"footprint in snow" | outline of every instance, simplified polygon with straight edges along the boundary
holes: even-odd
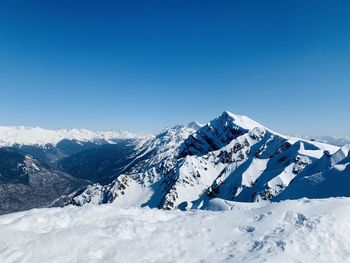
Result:
[[[239,227],[239,230],[246,233],[250,233],[254,231],[255,231],[255,227],[251,226],[241,226],[243,227]]]
[[[253,220],[256,221],[260,221],[266,217],[267,216],[272,214],[272,212],[268,212],[266,213],[257,215],[253,217]]]
[[[253,217],[254,222],[255,221],[260,221],[266,216],[264,214],[260,214]]]

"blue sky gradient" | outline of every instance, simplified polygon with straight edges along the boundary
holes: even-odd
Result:
[[[0,124],[39,126],[47,128],[63,128],[116,129],[147,132],[156,132],[165,127],[197,120],[203,122],[210,120],[224,110],[248,116],[279,132],[291,134],[350,136],[350,1],[217,1],[159,0],[142,1],[36,0],[30,1],[0,0]]]

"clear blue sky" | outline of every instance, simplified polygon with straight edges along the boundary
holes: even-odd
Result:
[[[280,132],[291,134],[328,135],[350,135],[350,1],[304,1],[300,0],[268,1],[223,1],[157,0],[124,1],[52,0],[32,1],[0,0],[0,125],[26,125],[50,128],[63,128],[117,129],[150,132],[160,131],[163,127],[196,120],[206,122],[225,110],[246,115]]]

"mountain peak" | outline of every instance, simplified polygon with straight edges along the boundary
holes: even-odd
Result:
[[[238,126],[243,129],[248,130],[252,130],[257,127],[262,128],[268,130],[266,127],[250,118],[246,116],[242,115],[238,115],[228,111],[224,111],[222,114],[213,121],[211,122],[218,120],[219,122],[228,121],[237,126]]]
[[[199,129],[204,126],[204,125],[198,122],[194,121],[193,121],[188,124],[187,125],[188,128],[191,128],[197,131]]]
[[[179,156],[194,155],[202,155],[214,150],[217,150],[223,147],[229,143],[234,139],[259,127],[262,130],[267,130],[264,126],[256,122],[245,116],[237,115],[227,111],[224,111],[223,113],[199,129],[193,134],[188,137],[181,146]]]

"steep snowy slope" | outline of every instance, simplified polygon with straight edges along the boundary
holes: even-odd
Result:
[[[332,155],[325,154],[321,159],[309,167],[294,180],[293,184],[273,200],[276,201],[288,199],[296,199],[304,197],[313,198],[323,198],[345,196],[350,196],[350,145],[345,145],[338,151]]]
[[[166,129],[155,136],[143,137],[115,132],[96,133],[85,130],[64,130],[50,131],[37,128],[0,128],[0,139],[6,137],[5,143],[27,143],[13,146],[42,164],[50,165],[49,169],[60,169],[62,174],[69,174],[76,178],[89,180],[94,183],[76,192],[67,191],[63,197],[56,200],[53,205],[71,204],[82,205],[89,203],[103,204],[113,202],[122,205],[146,206],[167,209],[179,208],[183,210],[193,208],[204,208],[214,197],[230,201],[253,202],[264,200],[281,200],[280,195],[286,196],[289,188],[298,182],[310,182],[309,177],[320,172],[332,181],[334,176],[328,174],[349,174],[345,161],[348,154],[348,147],[341,148],[327,144],[282,135],[245,116],[236,115],[226,111],[205,125],[193,122],[185,126],[181,125]],[[328,182],[324,185],[332,185],[333,189],[332,196],[350,195],[335,185]]]
[[[181,146],[179,156],[194,155],[202,155],[214,150],[217,150],[228,144],[232,139],[236,138],[241,135],[250,131],[257,127],[264,129],[267,129],[261,125],[245,116],[241,116],[233,114],[226,111],[217,118],[210,122],[206,125],[201,127],[196,133],[188,137]]]
[[[72,201],[73,204],[83,205],[87,202],[100,203],[104,203],[104,200],[110,202],[115,199],[120,203],[130,205],[140,205],[149,202],[150,206],[154,207],[158,205],[163,195],[163,191],[166,191],[164,184],[161,183],[168,174],[174,167],[177,161],[176,155],[178,154],[178,149],[180,145],[188,136],[197,130],[190,126],[177,126],[171,129],[167,128],[153,139],[146,141],[143,146],[139,148],[134,158],[125,168],[125,173],[119,176],[115,181],[108,185],[103,186],[99,185],[94,185],[87,188],[85,192],[74,197]]]
[[[264,199],[268,200],[278,195],[289,186],[290,182],[307,167],[324,156],[325,152],[329,155],[335,152],[340,148],[331,145],[283,136],[246,117],[224,112],[220,116],[197,130],[184,126],[179,126],[166,130],[147,142],[139,151],[135,158],[115,181],[105,186],[95,185],[88,188],[84,193],[75,195],[71,203],[81,205],[87,202],[101,203],[113,201],[118,204],[155,207],[167,209],[178,208],[182,209],[195,208],[200,208],[213,198],[218,197],[223,199],[247,202],[258,201]]]
[[[0,216],[0,263],[19,262],[164,262],[260,262],[299,262],[311,262],[328,263],[349,262],[350,225],[349,221],[350,213],[346,207],[350,207],[350,199],[301,200],[268,204],[264,203],[237,203],[214,199],[206,207],[225,211],[218,212],[197,210],[187,211],[164,211],[155,209],[118,207],[113,204],[108,205],[43,209],[38,209]]]

